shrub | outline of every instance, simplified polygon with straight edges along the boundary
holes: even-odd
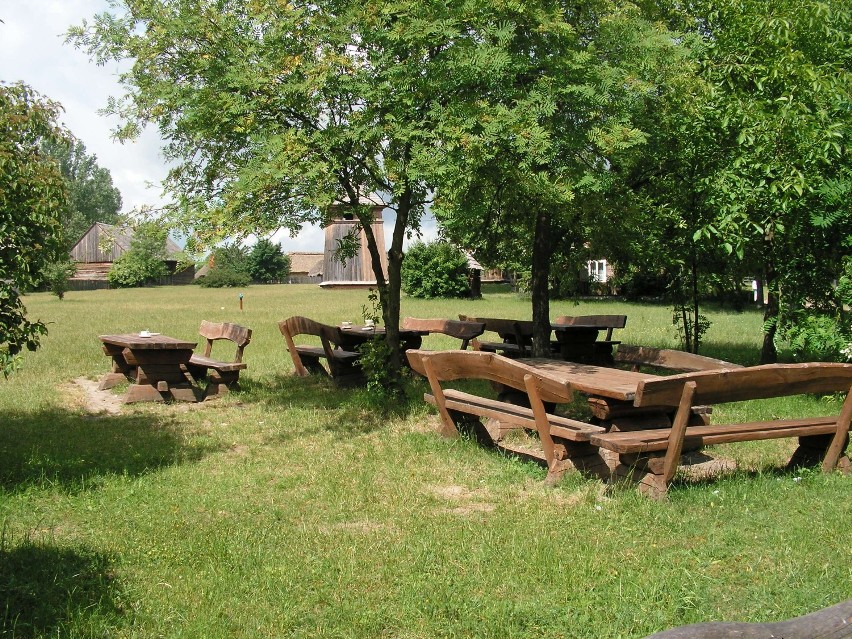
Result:
[[[42,274],[48,290],[62,300],[69,287],[69,279],[73,276],[76,271],[76,267],[73,261],[57,261],[47,265]]]
[[[215,268],[210,270],[208,274],[198,279],[197,282],[200,286],[207,288],[238,287],[244,287],[249,285],[251,280],[248,274],[239,272],[226,268]]]
[[[267,239],[260,239],[252,248],[248,256],[248,270],[252,280],[262,283],[273,283],[286,280],[289,275],[291,266],[290,257],[283,252],[280,246]]]
[[[448,243],[439,241],[430,243],[417,242],[410,247],[403,262],[401,275],[402,279],[402,287],[405,293],[413,297],[425,298],[452,297],[466,297],[469,293],[468,273],[469,269],[467,258],[462,251]]]
[[[166,243],[167,231],[153,222],[140,224],[135,231],[128,250],[116,259],[107,276],[110,285],[117,288],[141,286],[154,283],[169,274],[165,261],[167,257],[166,250]]]

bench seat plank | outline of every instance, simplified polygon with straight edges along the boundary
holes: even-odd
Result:
[[[244,370],[247,368],[247,364],[242,362],[225,362],[198,355],[193,355],[190,360],[190,364],[211,368],[214,368],[220,371],[230,372],[233,371]]]
[[[768,439],[833,434],[836,429],[837,417],[832,417],[813,418],[767,421],[725,425],[694,426],[685,428],[684,445],[690,447]],[[668,447],[671,428],[640,431],[614,432],[591,435],[591,443],[621,454],[665,451]]]
[[[524,428],[536,430],[536,423],[532,409],[522,406],[479,396],[448,388],[444,393],[446,401],[446,408],[483,417],[506,421]],[[577,442],[587,442],[592,434],[605,432],[605,428],[564,417],[548,414],[551,435]],[[427,394],[423,397],[428,403],[436,405],[436,401],[433,395]]]

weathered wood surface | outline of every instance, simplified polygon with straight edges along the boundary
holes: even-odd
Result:
[[[314,374],[329,376],[337,385],[355,385],[364,382],[363,373],[359,365],[360,353],[344,349],[339,346],[342,340],[341,328],[323,324],[314,320],[300,316],[293,316],[277,323],[285,340],[294,365],[296,375],[303,376]],[[310,345],[296,345],[294,338],[301,335],[305,335],[320,339],[320,346]],[[323,366],[320,360],[326,361],[328,369]]]
[[[199,334],[206,339],[203,355],[193,354],[188,364],[188,369],[196,380],[206,378],[208,383],[205,392],[204,399],[210,399],[224,394],[239,387],[239,373],[248,367],[242,360],[245,347],[250,343],[252,334],[251,329],[232,323],[214,323],[203,320],[199,329]],[[215,342],[224,340],[232,343],[235,348],[235,354],[231,361],[212,358],[212,351]]]
[[[813,613],[785,621],[769,623],[712,622],[693,624],[656,633],[644,639],[852,639],[852,598],[838,604]]]
[[[684,372],[695,372],[705,370],[729,369],[742,368],[741,365],[717,359],[677,350],[634,345],[620,344],[614,357],[616,363],[633,365],[633,370],[639,370],[640,366],[650,366],[671,371]]]
[[[198,389],[186,368],[196,343],[161,335],[144,338],[136,334],[100,335],[106,353],[113,358],[113,371],[105,376],[99,384],[99,388],[108,388],[118,383],[117,374],[121,372],[133,376],[123,401],[127,403],[142,401],[163,401],[170,399],[181,401],[198,401],[199,397]]]
[[[640,482],[640,490],[653,497],[664,497],[677,468],[683,448],[714,444],[791,437],[805,438],[800,450],[795,453],[793,459],[802,461],[815,459],[815,442],[823,442],[822,466],[825,473],[839,468],[845,472],[850,471],[850,461],[842,455],[848,443],[849,426],[852,419],[852,364],[809,363],[802,364],[768,365],[745,368],[697,372],[641,381],[638,386],[634,401],[635,406],[678,406],[672,428],[611,432],[592,436],[591,443],[622,455],[645,453],[662,458],[662,466],[654,461],[647,464],[649,472]],[[714,404],[813,393],[824,394],[846,390],[847,396],[839,415],[814,418],[784,418],[740,424],[689,425],[689,417],[695,404]]]
[[[460,314],[459,320],[484,324],[484,332],[496,333],[502,341],[486,341],[476,338],[471,341],[471,345],[474,349],[489,352],[498,352],[511,357],[523,357],[531,353],[532,340],[534,329],[533,321],[527,320],[519,320],[499,318],[484,318],[472,317]]]
[[[460,340],[460,350],[466,350],[471,340],[481,335],[485,329],[485,324],[481,322],[455,320],[434,318],[422,318],[405,317],[402,323],[402,329],[418,331],[426,333],[437,333],[446,335]]]
[[[576,391],[589,395],[630,402],[634,401],[640,382],[659,379],[659,376],[648,373],[643,373],[586,364],[541,358],[527,358],[520,361],[533,368],[540,376],[565,385]]]
[[[446,436],[457,436],[460,428],[471,428],[480,441],[515,452],[502,444],[499,436],[482,424],[479,418],[495,420],[503,426],[534,429],[538,434],[543,452],[542,456],[548,467],[548,480],[555,481],[566,469],[582,467],[608,472],[606,465],[586,443],[591,434],[602,431],[601,427],[555,415],[547,411],[545,402],[563,403],[571,400],[572,392],[566,385],[537,375],[535,369],[520,362],[497,354],[481,351],[427,351],[414,350],[406,352],[411,368],[427,376],[432,393],[424,398],[437,407],[441,420],[441,433]],[[459,379],[481,379],[514,389],[524,394],[528,407],[442,387],[442,383]]]

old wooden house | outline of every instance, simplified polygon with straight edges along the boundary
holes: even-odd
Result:
[[[84,290],[109,288],[107,275],[114,261],[129,249],[133,234],[133,229],[102,223],[94,223],[70,251],[71,258],[76,264],[76,271],[70,282],[71,290]],[[191,284],[194,277],[194,265],[179,270],[181,249],[172,239],[166,238],[166,252],[168,257],[165,261],[169,274],[157,284]]]

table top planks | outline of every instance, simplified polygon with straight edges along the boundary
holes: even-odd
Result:
[[[134,350],[192,350],[197,346],[197,342],[192,342],[164,335],[153,335],[149,337],[142,337],[137,333],[127,334],[101,335],[99,339],[104,343]]]
[[[537,373],[559,383],[565,384],[576,391],[595,396],[633,402],[640,382],[660,378],[657,375],[578,363],[542,358],[528,358],[519,361],[535,369]]]

